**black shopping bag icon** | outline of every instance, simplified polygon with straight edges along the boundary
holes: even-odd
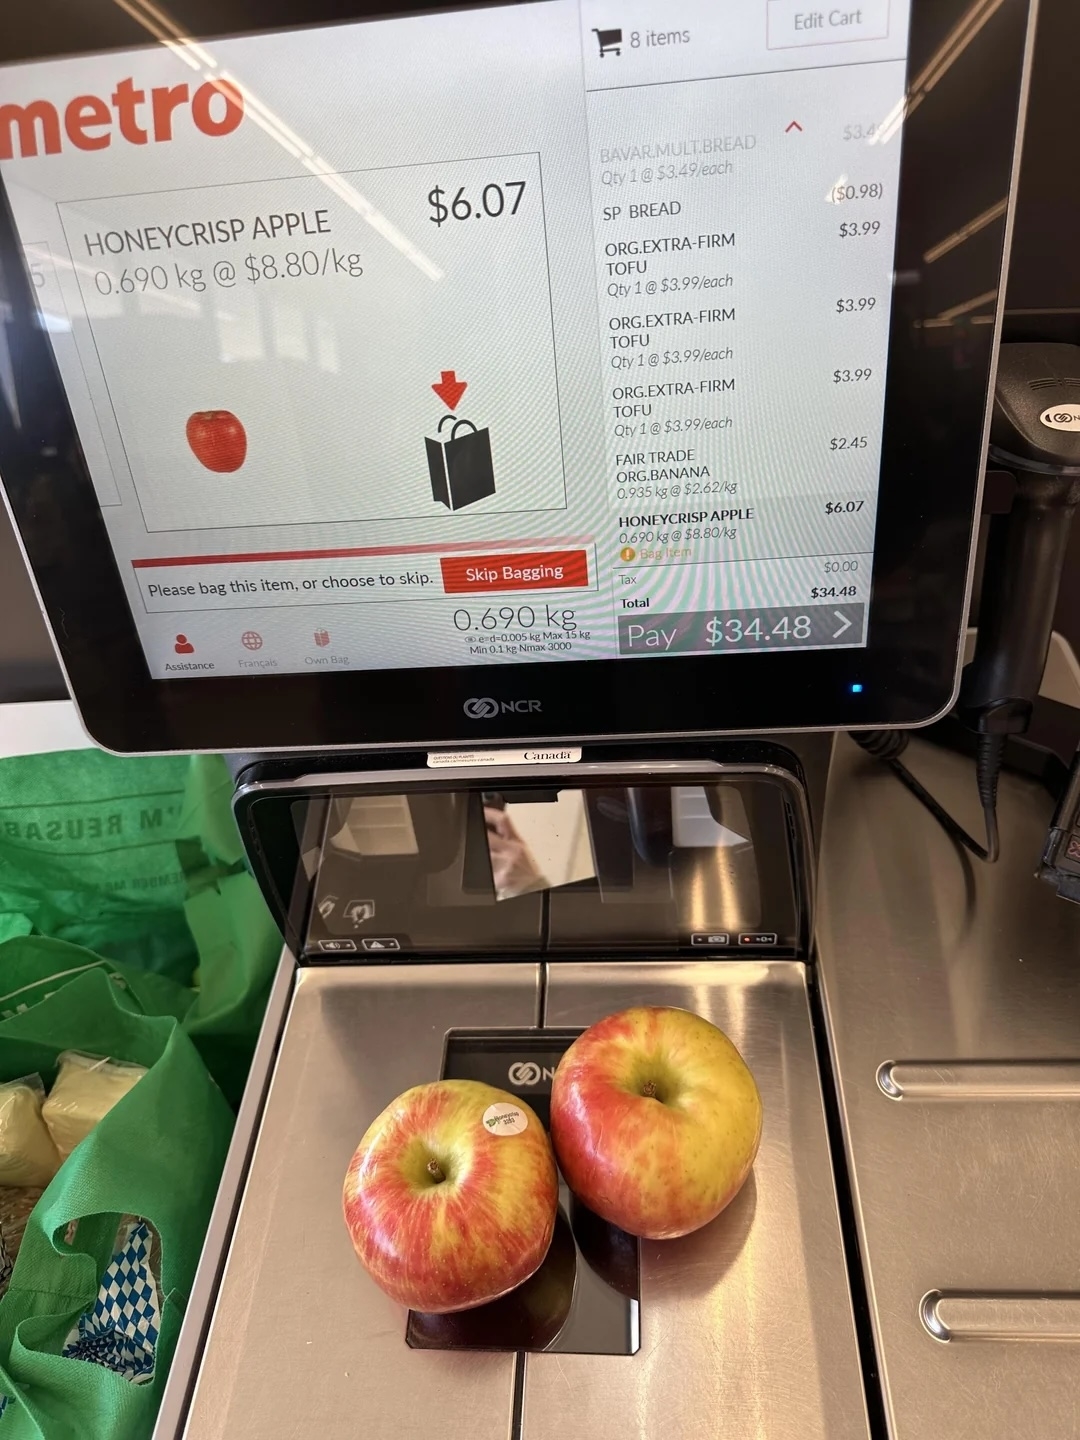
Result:
[[[495,485],[488,429],[478,431],[473,423],[447,414],[439,423],[440,437],[446,422],[452,422],[449,438],[425,439],[433,499],[455,511],[495,493]],[[461,428],[466,428],[467,433],[459,436]]]

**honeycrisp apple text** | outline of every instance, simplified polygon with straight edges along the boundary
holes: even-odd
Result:
[[[210,217],[167,225],[153,225],[84,233],[83,239],[88,256],[132,254],[235,243],[242,240],[273,239],[278,237],[315,236],[332,234],[328,210],[318,209],[310,212],[305,211],[258,214],[252,220],[241,217]]]

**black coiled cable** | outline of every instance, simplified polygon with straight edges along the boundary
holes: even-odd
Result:
[[[900,781],[917,797],[949,835],[978,858],[988,863],[995,863],[999,857],[1000,847],[996,810],[997,790],[1006,737],[999,734],[979,734],[976,760],[976,779],[986,832],[986,846],[976,841],[939,803],[911,773],[899,758],[909,744],[910,731],[894,730],[851,732],[851,738],[869,754],[887,764]]]

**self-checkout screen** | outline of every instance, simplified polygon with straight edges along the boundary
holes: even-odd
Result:
[[[150,671],[156,677],[341,670],[761,652],[866,644],[881,449],[907,36],[905,0],[820,10],[788,0],[697,0],[660,6],[641,0],[555,1],[197,43],[178,37],[146,49],[0,70],[0,170]]]

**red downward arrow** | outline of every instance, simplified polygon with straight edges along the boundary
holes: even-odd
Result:
[[[431,387],[451,410],[455,410],[467,387],[467,382],[457,380],[455,371],[442,370],[441,375],[441,381]]]

